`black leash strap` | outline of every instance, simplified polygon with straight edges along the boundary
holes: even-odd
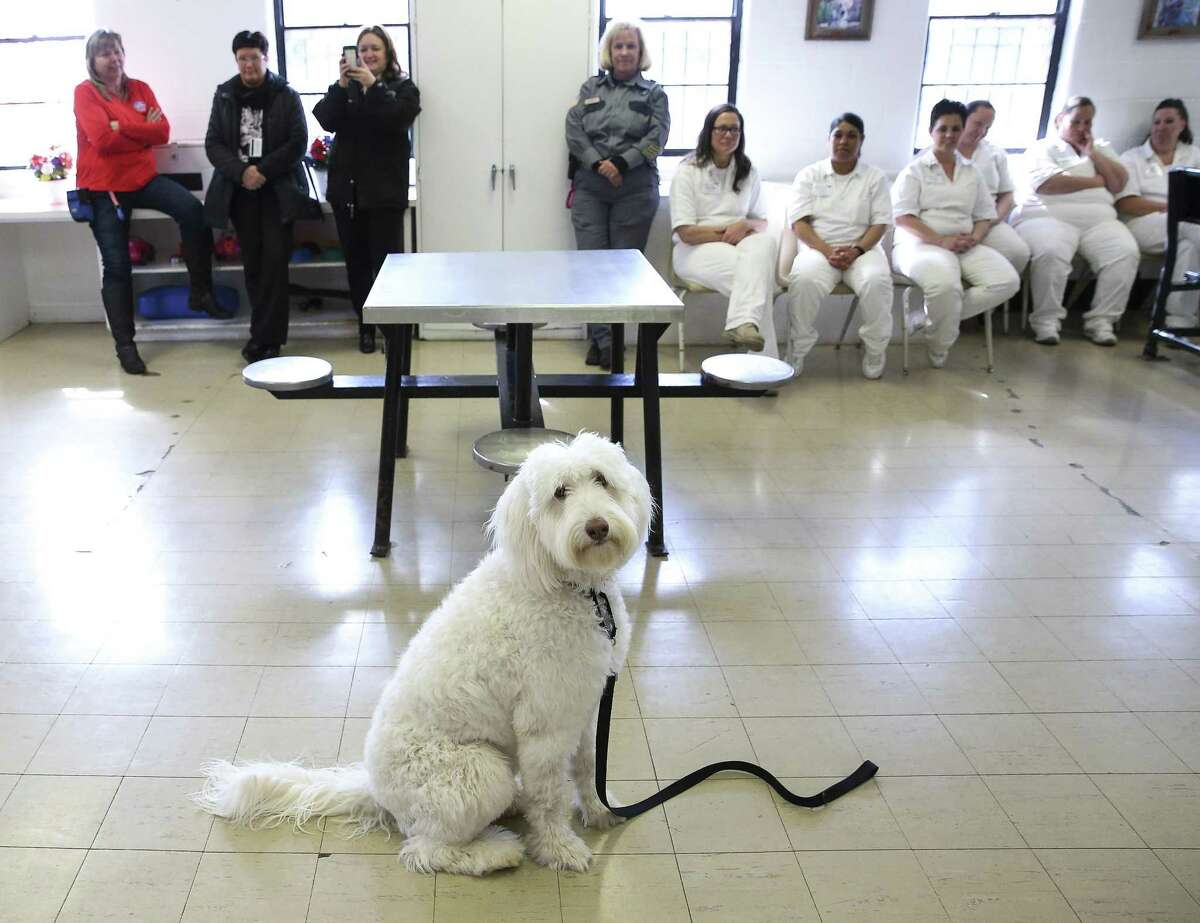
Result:
[[[608,803],[606,784],[609,729],[616,675],[609,675],[599,706],[596,745],[596,788],[598,797],[605,806],[616,815],[628,818],[637,816],[687,790],[716,773],[729,770],[748,773],[765,781],[784,799],[791,804],[811,808],[823,806],[846,794],[872,778],[878,771],[877,765],[868,760],[846,778],[811,796],[798,795],[790,791],[773,775],[757,765],[742,761],[726,761],[710,764],[694,771],[640,802],[632,805],[614,807]]]

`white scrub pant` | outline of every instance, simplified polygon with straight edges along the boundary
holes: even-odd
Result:
[[[866,349],[872,352],[880,352],[886,349],[892,332],[893,285],[891,271],[882,249],[876,247],[859,256],[846,271],[835,269],[820,252],[801,244],[789,274],[788,302],[790,317],[787,362],[794,364],[803,360],[818,340],[818,334],[815,323],[823,301],[839,282],[844,282],[859,298],[858,308],[860,319],[859,336]]]
[[[725,323],[725,330],[731,330],[745,323],[755,324],[765,341],[763,355],[778,358],[778,348],[773,316],[778,241],[772,234],[752,233],[735,246],[721,242],[692,245],[676,243],[673,253],[673,264],[676,274],[682,279],[695,282],[727,296],[729,300]]]
[[[1129,220],[1126,225],[1136,240],[1143,254],[1161,255],[1165,252],[1167,219],[1165,213],[1152,213]],[[1182,282],[1186,271],[1200,271],[1200,226],[1180,222],[1176,254],[1176,264],[1173,282]],[[1167,313],[1174,317],[1186,319],[1193,324],[1197,320],[1200,297],[1195,293],[1177,292],[1170,295],[1167,301]]]
[[[927,334],[930,351],[940,353],[946,353],[957,339],[961,321],[981,314],[1007,301],[1020,287],[1020,278],[1010,262],[998,252],[981,244],[962,254],[956,254],[942,247],[917,241],[906,235],[897,234],[892,259],[895,269],[912,279],[923,291],[927,310],[934,327]]]
[[[1029,262],[1031,255],[1029,246],[1021,238],[1012,226],[1004,222],[1000,222],[992,227],[981,243],[995,250],[1005,257],[1011,263],[1018,274],[1022,273]]]
[[[1096,286],[1091,309],[1083,315],[1085,327],[1096,322],[1115,323],[1124,313],[1140,260],[1137,242],[1126,226],[1116,219],[1106,219],[1081,227],[1057,217],[1040,217],[1023,221],[1016,226],[1017,232],[1029,246],[1032,254],[1030,276],[1033,306],[1029,320],[1036,333],[1050,329],[1057,331],[1067,314],[1063,299],[1074,256],[1078,250],[1096,274]]]

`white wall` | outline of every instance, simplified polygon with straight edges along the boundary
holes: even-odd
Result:
[[[925,36],[927,3],[922,0],[901,0],[876,3],[870,41],[804,41],[806,6],[801,0],[745,0],[737,102],[746,117],[748,152],[764,179],[790,181],[799,168],[829,154],[826,141],[830,119],[842,111],[854,111],[864,118],[866,129],[865,160],[889,172],[899,171],[912,157],[911,140],[920,85]]]
[[[1143,3],[1130,0],[1073,0],[1059,73],[1053,112],[1071,95],[1089,95],[1097,104],[1096,135],[1111,141],[1119,152],[1141,142],[1147,133],[1154,105],[1166,97],[1181,97],[1188,106],[1195,126],[1200,128],[1200,40],[1167,38],[1136,40]]]

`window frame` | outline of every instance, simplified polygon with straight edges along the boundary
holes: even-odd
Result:
[[[45,35],[36,34],[28,36],[0,38],[0,45],[17,45],[50,42],[84,41],[88,38],[88,34],[61,34]],[[10,102],[0,98],[0,113],[4,112],[9,106],[40,106],[58,103],[70,103],[71,99],[59,100],[45,98],[30,102]],[[28,163],[8,164],[0,162],[0,171],[28,170]],[[71,138],[75,137],[72,130]]]
[[[729,72],[727,83],[727,103],[736,105],[740,56],[740,44],[742,24],[743,0],[731,0],[732,13],[728,16],[655,16],[639,17],[640,21],[645,23],[716,22],[730,22],[730,39]],[[608,0],[599,0],[599,26],[597,36],[597,42],[602,38],[608,23],[611,19],[607,14]],[[691,146],[684,148],[666,148],[658,155],[665,158],[682,156],[692,152]],[[704,84],[708,86],[715,86],[719,84]]]
[[[1036,139],[1044,139],[1049,122],[1053,98],[1056,87],[1071,0],[1058,0],[1056,12],[1050,13],[1005,13],[942,15],[928,15],[921,76],[918,88],[916,119],[922,119],[920,106],[925,86],[925,68],[929,45],[931,24],[936,20],[970,20],[1000,22],[1012,19],[1036,19],[1053,20],[1055,25],[1045,82],[1043,98]],[[1007,147],[1007,153],[1023,153],[1027,147]],[[914,146],[913,153],[919,153],[923,148]],[[988,84],[998,86],[1007,84]]]

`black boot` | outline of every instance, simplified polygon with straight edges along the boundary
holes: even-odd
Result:
[[[206,231],[195,241],[184,238],[181,247],[183,258],[189,274],[189,307],[193,312],[204,313],[216,319],[228,319],[233,317],[235,312],[224,308],[215,301],[212,290],[213,286],[212,269],[212,241],[210,232]]]
[[[133,343],[135,334],[133,297],[131,282],[106,282],[101,289],[102,301],[111,335],[118,346]]]
[[[361,353],[368,354],[374,353],[376,348],[375,325],[360,325],[359,330],[359,347]]]
[[[136,345],[132,342],[116,345],[116,353],[121,367],[127,374],[136,375],[144,375],[147,371],[147,367],[138,352]]]

